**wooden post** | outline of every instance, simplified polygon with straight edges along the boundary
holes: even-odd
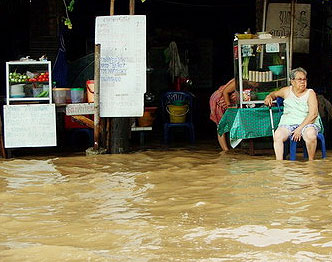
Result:
[[[2,120],[0,115],[0,140],[1,154],[3,158],[7,158],[6,151],[4,145],[4,140],[2,130],[3,126],[2,128]]]
[[[128,0],[130,1],[129,6],[129,15],[134,15],[135,11],[135,0]]]
[[[95,47],[95,58],[94,65],[95,63],[94,72],[94,150],[99,150],[99,141],[100,121],[100,109],[99,100],[100,80],[100,51],[101,47],[100,44],[96,44]]]
[[[106,140],[107,148],[108,152],[115,154],[120,153],[125,153],[129,151],[130,124],[130,118],[118,117],[116,118],[112,118],[108,119],[106,130],[106,134],[107,138]],[[130,0],[130,14],[134,14],[134,0]],[[111,0],[110,15],[114,15],[114,1],[116,0]]]
[[[110,128],[111,130],[111,118],[106,118],[106,124],[105,122],[106,128],[106,132],[105,137],[106,135],[106,144],[105,149],[106,147],[108,151],[110,151],[111,145],[110,141],[111,139],[112,134],[111,133]]]
[[[110,14],[111,16],[114,15],[114,4],[115,0],[111,0],[110,5]]]

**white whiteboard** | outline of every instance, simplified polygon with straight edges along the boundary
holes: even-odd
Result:
[[[95,39],[96,44],[101,44],[100,65],[100,117],[133,117],[142,116],[143,108],[144,104],[141,102],[143,94],[146,92],[146,16],[142,15],[122,15],[118,16],[101,16],[96,18]]]
[[[5,148],[32,147],[37,147],[56,146],[56,121],[55,104],[45,104],[39,105],[33,104],[35,105],[6,105],[3,107],[4,111],[4,136]]]

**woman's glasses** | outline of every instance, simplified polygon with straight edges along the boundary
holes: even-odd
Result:
[[[307,79],[305,78],[295,78],[294,80],[299,82],[303,81],[307,81]]]

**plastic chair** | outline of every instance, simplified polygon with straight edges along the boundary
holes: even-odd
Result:
[[[162,105],[163,128],[164,132],[164,143],[167,144],[169,143],[170,128],[177,127],[183,127],[187,128],[189,132],[190,142],[193,143],[195,142],[195,134],[193,120],[193,96],[191,93],[187,92],[175,91],[167,92],[162,95],[161,103]],[[184,113],[186,114],[184,122],[176,123],[172,123],[170,120],[170,113],[167,107],[168,105],[172,105],[175,101],[182,101],[188,105],[188,110]]]
[[[293,140],[292,141],[292,136],[289,136],[287,140],[284,143],[284,154],[283,158],[286,159],[287,154],[289,151],[290,156],[289,160],[295,161],[296,160],[296,156],[297,146],[298,142]],[[319,132],[317,136],[317,140],[320,141],[322,156],[323,159],[326,158],[326,148],[325,139],[323,133]],[[281,113],[283,112],[281,108],[283,105],[283,98],[277,97],[276,101],[279,109],[279,112]],[[308,158],[308,154],[305,142],[300,140],[300,144],[301,142],[303,146],[303,156],[306,160]]]
[[[297,142],[291,139],[291,135],[288,139],[290,144],[289,148],[290,154],[290,160],[294,161],[296,160],[296,156]],[[318,141],[320,141],[321,145],[322,159],[326,158],[326,148],[324,135],[322,133],[318,133],[317,138]],[[305,142],[302,142],[303,146],[303,156],[306,160],[308,157],[308,153],[306,147]]]

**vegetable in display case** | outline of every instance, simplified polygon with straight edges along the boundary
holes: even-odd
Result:
[[[13,61],[11,62],[6,62],[6,100],[8,105],[14,102],[30,102],[43,103],[52,103],[52,96],[51,65],[51,61]]]

